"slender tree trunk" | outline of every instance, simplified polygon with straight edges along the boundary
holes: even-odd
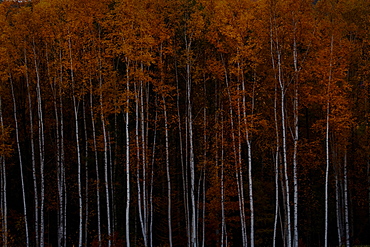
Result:
[[[164,112],[165,128],[165,136],[166,156],[166,166],[167,184],[168,204],[168,223],[169,239],[169,243],[170,247],[172,247],[172,234],[171,205],[172,207],[171,198],[171,182],[170,171],[169,152],[169,141],[168,128],[167,111],[165,98],[163,95],[163,108]]]
[[[278,220],[279,206],[279,173],[280,147],[280,139],[279,132],[278,119],[277,110],[278,112],[277,105],[278,98],[277,87],[277,83],[275,86],[274,111],[275,127],[276,140],[275,161],[275,211],[274,228],[273,247],[277,246],[276,245],[277,229]]]
[[[2,236],[3,246],[6,247],[8,246],[8,219],[7,212],[8,208],[7,203],[7,186],[6,165],[6,155],[4,154],[3,153],[0,160],[1,164],[1,169],[0,173],[1,175],[0,179],[1,183],[1,203],[0,208],[1,206],[2,227]],[[4,137],[5,134],[4,127],[2,108],[2,100],[0,95],[0,120],[2,136]]]
[[[291,224],[290,203],[290,189],[289,182],[288,169],[287,156],[286,135],[286,128],[285,107],[285,95],[286,89],[282,78],[281,63],[281,55],[279,51],[278,54],[278,68],[279,72],[278,74],[279,82],[281,90],[281,108],[282,136],[283,154],[284,174],[284,178],[286,194],[286,202],[287,216],[286,214],[287,222],[287,245],[288,247],[292,246],[291,241],[292,240],[291,233]]]
[[[69,37],[69,46],[70,60],[70,64],[72,87],[72,93],[73,105],[75,121],[75,126],[76,148],[77,155],[78,175],[78,187],[79,209],[79,229],[78,233],[79,233],[78,243],[79,247],[83,246],[82,245],[82,239],[83,225],[82,227],[83,219],[83,212],[82,195],[81,174],[81,155],[80,151],[79,134],[78,110],[78,106],[76,101],[75,90],[74,92],[75,87],[74,74],[73,64],[72,53],[71,40]]]
[[[298,78],[298,55],[296,39],[296,26],[297,24],[293,17],[294,29],[294,41],[293,48],[294,70],[294,78],[295,76],[294,85],[294,100],[293,104],[294,120],[294,133],[293,137],[294,141],[293,160],[293,190],[294,190],[293,194],[294,216],[293,227],[294,231],[293,238],[293,247],[298,247],[298,242],[299,238],[298,233],[298,188],[297,165],[297,155],[298,149],[299,131],[299,127],[298,122],[299,118],[298,113],[299,115],[299,94],[298,89],[299,85]]]
[[[15,125],[16,137],[16,141],[18,154],[20,169],[21,182],[22,190],[23,206],[24,218],[26,241],[26,246],[29,247],[29,232],[28,228],[27,209],[25,193],[24,177],[23,172],[23,166],[22,157],[19,138],[19,132],[17,114],[17,109],[15,96],[13,83],[12,76],[13,75],[9,74],[11,89],[13,104],[13,110]]]
[[[232,105],[232,100],[230,90],[228,75],[228,73],[226,69],[226,65],[224,60],[222,56],[223,63],[224,65],[225,81],[227,89],[229,101],[229,108],[230,118],[231,132],[233,148],[235,162],[236,168],[235,174],[236,178],[238,194],[238,199],[239,207],[240,219],[242,234],[242,238],[243,246],[247,246],[248,245],[247,238],[245,216],[244,197],[243,182],[241,168],[241,160],[238,159],[237,155],[236,142],[234,122],[234,116]]]
[[[205,230],[206,226],[205,221],[206,199],[206,172],[208,160],[207,155],[208,146],[207,129],[207,102],[206,105],[203,110],[203,118],[204,132],[203,136],[204,148],[203,161],[204,159],[203,172],[203,181],[202,188],[203,186],[202,203],[202,247],[206,246],[205,245]],[[203,79],[204,83],[204,94],[205,100],[207,97],[206,82],[205,78]]]
[[[67,246],[67,191],[65,169],[65,163],[64,142],[64,122],[63,105],[62,88],[61,86],[59,91],[60,103],[60,125],[61,131],[60,129],[61,139],[61,178],[62,182],[63,204],[63,216],[62,214],[63,222],[63,246]]]
[[[344,160],[344,202],[345,220],[345,225],[346,243],[346,247],[350,247],[350,235],[349,216],[349,210],[348,191],[348,183],[347,164],[347,149],[345,149]]]
[[[108,176],[108,146],[107,135],[105,119],[104,112],[103,103],[102,82],[103,81],[102,76],[102,68],[100,54],[101,52],[99,47],[99,78],[100,100],[100,116],[102,124],[103,135],[104,147],[104,171],[105,187],[106,195],[107,219],[108,241],[108,246],[110,247],[111,245],[111,225],[110,206],[109,183]]]
[[[130,196],[130,151],[129,120],[129,110],[130,105],[129,98],[130,87],[129,72],[129,61],[126,57],[126,80],[127,78],[126,85],[126,96],[127,94],[126,102],[126,108],[125,113],[126,117],[125,121],[126,121],[125,127],[126,135],[126,212],[125,210],[126,216],[126,246],[129,247],[130,245],[130,233],[129,222],[130,224],[129,218]]]
[[[329,154],[329,131],[330,109],[330,89],[332,77],[332,68],[333,46],[334,38],[331,34],[330,53],[329,73],[328,82],[327,92],[326,115],[326,134],[325,138],[326,152],[326,161],[325,182],[325,232],[324,243],[325,247],[329,246],[328,245],[328,196],[329,174],[330,159]]]
[[[55,90],[54,97],[54,108],[56,124],[56,135],[57,157],[57,173],[58,195],[58,247],[62,247],[63,233],[63,192],[64,194],[63,187],[62,171],[61,158],[61,151],[60,136],[59,117],[57,99],[57,87],[55,84],[54,89]]]
[[[28,72],[26,51],[25,53],[24,51],[25,57],[26,80],[28,99],[29,112],[30,122],[30,130],[31,146],[32,172],[33,176],[34,196],[34,206],[35,214],[34,218],[35,224],[35,241],[37,247],[39,244],[39,221],[38,223],[39,218],[38,211],[39,213],[38,196],[38,190],[36,172],[35,152],[34,141],[33,120],[32,105],[32,101],[31,97]]]
[[[142,173],[143,185],[142,189],[143,201],[143,219],[145,238],[146,246],[148,246],[148,198],[147,194],[148,190],[147,181],[147,172],[148,168],[147,157],[147,127],[148,122],[146,118],[145,110],[146,106],[144,108],[145,102],[148,102],[148,97],[144,102],[144,93],[145,95],[144,88],[144,82],[140,80],[140,118],[141,136],[142,158]],[[141,63],[141,71],[144,75],[145,72],[143,63]]]
[[[192,211],[191,218],[192,225],[191,232],[191,242],[192,247],[196,247],[198,245],[197,232],[197,225],[196,212],[195,189],[195,168],[194,151],[193,128],[192,108],[191,95],[191,80],[190,69],[190,65],[189,63],[186,65],[187,69],[187,105],[188,119],[189,137],[190,151],[189,149],[190,165],[190,171],[191,189],[190,193],[191,197],[191,206],[192,208],[191,213]]]
[[[177,68],[177,64],[175,64],[175,68],[176,86],[177,91],[176,95],[177,101],[176,100],[177,108],[178,125],[179,133],[179,141],[180,157],[182,176],[183,189],[185,216],[185,221],[187,237],[188,241],[187,242],[189,247],[191,244],[191,235],[190,216],[189,209],[188,188],[188,183],[187,166],[187,162],[184,163],[183,145],[182,128],[181,122],[180,105],[180,99],[179,82]]]
[[[188,135],[187,136],[189,139],[189,157],[190,179],[190,185],[191,213],[191,247],[196,247],[198,244],[197,231],[198,233],[197,224],[196,214],[197,210],[196,208],[195,187],[195,169],[196,171],[194,156],[194,151],[193,128],[192,103],[191,99],[192,91],[191,61],[191,56],[192,34],[188,35],[186,32],[185,35],[186,57],[186,100],[187,120],[186,124],[187,124]]]
[[[254,247],[254,208],[253,187],[252,165],[252,152],[251,143],[250,130],[247,121],[246,97],[246,92],[244,74],[242,69],[241,73],[242,81],[242,102],[243,112],[245,131],[245,135],[247,144],[248,154],[248,175],[249,189],[250,211],[250,235],[251,247]],[[253,116],[254,112],[254,85],[253,88],[253,92],[251,109],[251,113]],[[239,65],[238,63],[238,67],[240,67]]]
[[[57,234],[57,239],[58,247],[62,247],[63,231],[63,194],[62,187],[63,189],[61,175],[62,174],[61,167],[60,134],[58,106],[58,89],[57,84],[55,81],[51,86],[53,92],[54,100],[54,104],[55,122],[56,126],[55,127],[56,131],[57,165],[57,173],[58,195],[58,214],[57,229],[58,227]],[[33,137],[33,132],[31,124],[31,134]],[[32,149],[33,147],[33,143],[31,143]],[[34,181],[34,188],[35,186],[36,185]],[[39,209],[35,210],[35,212]],[[31,140],[32,142],[32,137]]]
[[[275,83],[275,88],[274,93],[275,91],[274,104],[274,116],[276,141],[275,162],[275,209],[274,224],[273,243],[273,247],[277,246],[276,245],[277,229],[279,210],[279,177],[280,143],[279,133],[278,118],[278,112],[277,108],[278,96],[278,87],[277,83]],[[270,20],[270,49],[272,66],[273,68],[275,81],[278,82],[277,78],[276,67],[274,56],[274,48],[273,35],[272,20]]]
[[[136,173],[137,187],[138,207],[140,224],[144,241],[144,246],[147,246],[147,241],[145,229],[145,225],[143,219],[143,208],[144,208],[142,200],[142,188],[140,176],[140,153],[139,132],[139,95],[138,97],[139,91],[137,87],[137,83],[134,84],[135,98],[135,117],[136,115],[135,122],[136,126],[135,127],[135,131],[136,153]]]
[[[154,214],[153,207],[153,198],[154,178],[154,173],[155,155],[156,151],[157,131],[157,123],[158,115],[157,111],[154,112],[156,112],[155,116],[154,125],[154,134],[153,141],[152,158],[151,171],[150,190],[149,198],[150,202],[150,213],[149,232],[149,237],[150,241],[149,242],[149,246],[152,247],[153,245],[153,212]],[[157,109],[157,97],[155,100],[155,106]]]
[[[326,147],[326,162],[325,181],[325,240],[324,238],[325,247],[327,247],[328,246],[328,242],[327,238],[328,234],[328,193],[329,173],[329,163],[330,165],[329,156],[329,99],[327,103],[326,124],[326,135],[325,139]]]
[[[41,185],[41,197],[40,220],[40,246],[43,247],[44,245],[45,225],[44,220],[44,207],[45,195],[44,168],[44,125],[43,121],[42,100],[41,93],[40,78],[39,69],[37,61],[37,58],[35,44],[33,41],[34,62],[36,73],[37,84],[36,87],[37,96],[38,116],[39,139],[40,159],[40,163]]]
[[[114,169],[115,171],[114,159],[112,151],[112,142],[109,129],[107,131],[107,140],[108,148],[109,172],[109,177],[108,182],[110,179],[110,187],[109,191],[110,199],[110,208],[111,214],[110,212],[111,218],[111,235],[110,240],[111,238],[111,243],[114,247],[115,243],[114,241],[115,223],[115,209],[114,200],[115,196],[114,189]]]
[[[94,114],[93,93],[93,87],[92,80],[90,77],[90,109],[91,121],[92,129],[93,141],[93,145],[95,160],[96,183],[96,187],[97,205],[97,209],[98,237],[99,247],[101,247],[102,236],[101,235],[101,216],[100,195],[100,182],[98,154],[97,145],[96,134],[95,119]]]
[[[283,196],[286,214],[285,215],[286,226],[285,227],[286,235],[284,241],[287,247],[292,247],[291,219],[290,202],[290,189],[288,171],[287,153],[286,134],[286,122],[287,120],[285,114],[285,96],[287,88],[286,82],[284,81],[283,72],[282,62],[283,62],[281,47],[278,36],[278,33],[275,13],[273,13],[270,22],[271,27],[270,30],[271,56],[274,72],[275,70],[275,78],[280,89],[280,97],[281,119],[282,143],[283,172],[282,177],[283,175]],[[275,55],[276,53],[276,62],[275,59]]]
[[[224,177],[224,121],[223,112],[221,112],[221,180],[220,178],[221,185],[220,183],[221,191],[221,247],[225,246],[229,246],[227,244],[227,232],[226,227],[225,210],[225,206]]]
[[[343,245],[342,239],[343,241],[343,232],[342,213],[342,207],[341,203],[342,201],[341,192],[341,188],[339,179],[340,175],[340,167],[337,156],[337,150],[333,147],[332,146],[333,152],[333,160],[335,160],[334,172],[335,176],[335,180],[336,200],[336,213],[337,227],[338,241],[339,247]],[[335,144],[331,145],[334,146]]]
[[[89,148],[87,130],[86,110],[85,101],[85,95],[82,100],[83,106],[83,123],[84,127],[85,147],[85,224],[84,229],[85,227],[84,241],[86,246],[88,243],[88,233],[89,213],[89,176],[88,171],[89,173],[88,165],[88,161],[89,157],[88,154]]]
[[[67,222],[67,195],[65,175],[64,152],[64,130],[63,107],[63,94],[62,92],[63,74],[62,51],[60,50],[59,56],[60,68],[60,78],[58,90],[59,98],[59,103],[60,125],[60,140],[58,149],[59,148],[58,152],[60,156],[59,161],[59,184],[58,186],[60,190],[59,199],[59,219],[58,246],[66,246],[67,242],[66,234]],[[58,115],[57,108],[56,111],[56,118]],[[56,104],[56,99],[55,102]]]

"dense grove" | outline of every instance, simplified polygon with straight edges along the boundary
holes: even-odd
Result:
[[[303,246],[346,246],[370,243],[370,141],[369,137],[370,89],[370,2],[365,0],[54,0],[0,1],[0,176],[1,230],[0,243],[4,246]]]

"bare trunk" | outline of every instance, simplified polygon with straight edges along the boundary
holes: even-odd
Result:
[[[187,167],[186,162],[184,163],[183,145],[182,128],[181,122],[180,105],[180,99],[179,84],[177,68],[177,64],[175,64],[175,70],[176,82],[177,88],[176,86],[177,91],[176,95],[177,101],[176,100],[177,108],[178,125],[179,133],[179,141],[180,155],[181,169],[183,189],[184,205],[185,221],[187,237],[188,241],[187,240],[187,245],[190,246],[191,242],[191,234],[189,206],[188,191],[188,182]]]
[[[220,114],[222,114],[221,119],[221,125],[222,123],[221,130],[221,177],[220,181],[221,183],[220,188],[221,186],[221,247],[226,246],[228,246],[227,241],[227,232],[226,228],[225,211],[225,201],[224,182],[224,134],[223,122],[224,123],[223,113]]]
[[[205,222],[206,198],[206,172],[208,160],[207,157],[208,144],[207,131],[207,107],[204,107],[203,112],[203,117],[204,131],[203,138],[204,146],[203,163],[204,161],[203,170],[203,182],[202,186],[203,190],[202,199],[202,247],[206,246],[205,245],[205,230],[206,226]],[[205,98],[207,98],[206,86],[206,82],[204,78],[204,90]]]
[[[232,100],[230,90],[228,75],[226,68],[226,66],[225,61],[223,61],[224,65],[225,82],[226,84],[228,94],[229,102],[230,123],[231,127],[231,132],[233,148],[234,158],[236,167],[235,169],[236,183],[237,181],[238,198],[239,208],[241,228],[242,232],[242,238],[243,246],[247,246],[247,237],[246,228],[245,215],[244,198],[243,181],[241,169],[241,161],[238,157],[238,153],[236,147],[236,142],[234,122],[234,116],[232,105]],[[223,60],[223,56],[222,59]]]
[[[59,161],[59,174],[58,178],[59,184],[58,182],[59,194],[59,215],[58,238],[58,246],[66,246],[66,232],[67,220],[66,222],[67,195],[65,175],[64,158],[64,131],[63,108],[62,90],[63,74],[62,51],[61,50],[59,54],[60,68],[60,83],[58,88],[59,102],[60,126],[60,132],[57,129],[57,134],[61,133],[59,140],[57,143],[57,147],[59,143],[58,152],[59,156],[60,154]],[[55,104],[56,119],[58,115],[57,107]],[[55,101],[56,104],[56,98]]]
[[[101,217],[100,196],[100,179],[99,170],[98,153],[97,149],[96,132],[94,115],[93,98],[93,89],[92,80],[90,77],[90,111],[92,128],[93,140],[93,145],[95,160],[96,183],[97,206],[97,211],[98,231],[98,237],[99,247],[101,247],[102,236],[101,235]]]
[[[193,140],[193,123],[192,112],[191,93],[191,89],[190,68],[190,64],[187,64],[187,103],[188,119],[189,137],[190,151],[189,149],[190,161],[189,159],[190,165],[190,179],[191,183],[190,186],[191,206],[192,210],[191,211],[191,223],[192,221],[191,228],[191,242],[192,247],[196,247],[198,245],[197,234],[197,225],[196,212],[195,189],[195,168]]]
[[[89,146],[88,144],[87,127],[86,114],[85,99],[85,95],[83,98],[83,123],[84,127],[85,145],[85,224],[84,229],[85,227],[84,236],[84,242],[86,246],[88,243],[88,232],[89,214],[89,176],[88,171],[89,173],[88,164],[88,158],[89,160],[88,153]]]
[[[277,107],[278,96],[277,89],[277,85],[275,85],[275,89],[274,108],[275,130],[276,134],[276,140],[275,161],[275,211],[274,228],[273,243],[273,247],[277,246],[276,245],[277,229],[278,220],[279,208],[279,167],[280,161],[279,163],[280,157],[280,143],[279,128],[278,124]]]
[[[25,53],[25,58],[26,80],[27,87],[28,101],[29,110],[30,124],[30,135],[31,141],[32,171],[33,175],[34,197],[34,206],[35,214],[34,218],[35,224],[35,241],[36,245],[39,245],[39,218],[38,211],[39,213],[38,196],[38,190],[36,172],[35,152],[34,141],[33,121],[32,104],[29,81],[27,63],[26,51]]]
[[[102,71],[101,58],[99,57],[99,78],[100,100],[100,116],[102,124],[103,135],[104,147],[104,174],[105,184],[107,215],[107,220],[108,242],[108,246],[110,247],[111,245],[111,226],[110,205],[109,185],[108,174],[108,146],[107,135],[105,119],[104,112],[103,103],[102,82],[103,81],[102,76]],[[99,50],[99,55],[100,57],[100,48]]]
[[[39,70],[37,60],[37,58],[35,44],[33,41],[34,62],[36,73],[37,84],[36,86],[37,98],[38,120],[39,140],[40,162],[41,185],[41,197],[40,220],[40,246],[43,247],[44,245],[44,236],[45,232],[44,225],[45,225],[44,220],[44,203],[45,199],[44,176],[44,126],[43,122],[42,99],[41,94],[40,77]]]
[[[151,171],[150,190],[149,198],[150,202],[150,213],[149,232],[149,239],[150,237],[149,246],[152,247],[153,245],[153,212],[154,214],[153,207],[153,198],[154,178],[154,172],[155,156],[156,150],[157,130],[157,124],[158,114],[156,110],[155,118],[154,123],[155,121],[154,132],[153,143],[152,156]],[[155,102],[156,108],[157,106],[157,100],[156,98]]]
[[[191,247],[196,247],[198,244],[197,231],[198,233],[197,224],[196,214],[197,208],[196,210],[195,187],[195,168],[194,151],[193,128],[192,103],[191,98],[192,93],[191,92],[192,87],[191,66],[191,60],[190,55],[192,40],[191,34],[189,38],[186,34],[185,38],[186,52],[186,98],[187,120],[187,127],[188,133],[187,137],[189,138],[189,157],[190,179],[190,184],[191,214]]]
[[[278,51],[278,65],[279,75],[278,73],[279,82],[281,90],[281,109],[282,135],[283,155],[284,175],[284,179],[286,195],[286,209],[287,213],[286,217],[287,221],[287,245],[288,247],[292,246],[291,241],[292,240],[291,233],[291,224],[290,203],[290,188],[289,183],[288,168],[287,157],[286,136],[286,129],[285,108],[285,93],[286,89],[282,78],[281,63],[280,53]]]
[[[298,108],[299,102],[298,85],[299,87],[298,76],[298,55],[296,39],[296,23],[293,17],[294,29],[294,36],[293,53],[295,78],[294,83],[294,101],[293,105],[294,117],[294,133],[293,137],[294,141],[293,160],[293,190],[294,190],[293,194],[294,216],[293,227],[294,231],[293,238],[293,247],[298,247],[298,242],[299,238],[298,233],[298,189],[297,166],[297,154],[298,150],[299,130],[298,120],[299,118],[298,114],[300,113]]]
[[[333,148],[333,160],[334,158],[336,164],[334,167],[335,181],[336,201],[336,215],[337,227],[338,241],[339,247],[343,245],[342,239],[343,241],[343,229],[342,208],[342,204],[341,206],[342,201],[341,192],[341,188],[339,179],[340,175],[340,167],[337,156],[337,150]]]
[[[137,83],[134,84],[135,98],[135,117],[136,115],[135,122],[136,123],[135,130],[136,154],[136,175],[137,185],[138,207],[140,224],[144,241],[144,246],[147,246],[147,241],[145,229],[145,225],[143,219],[143,208],[144,208],[142,200],[142,188],[140,176],[140,153],[139,132],[139,95],[138,97],[139,92],[137,88]],[[141,151],[144,152],[144,150]]]
[[[126,103],[126,108],[125,113],[126,117],[125,121],[126,121],[125,127],[126,135],[126,213],[125,211],[126,217],[126,246],[129,247],[130,245],[130,239],[129,222],[130,224],[129,218],[130,196],[130,151],[129,120],[129,106],[130,108],[129,99],[130,86],[129,75],[129,62],[127,58],[126,59],[126,74],[127,78],[126,85],[126,96],[127,94]]]
[[[21,151],[19,137],[19,132],[17,114],[17,110],[15,97],[14,90],[13,82],[11,74],[9,74],[11,89],[13,104],[13,111],[15,124],[16,136],[16,141],[18,154],[20,169],[21,182],[22,190],[23,205],[24,219],[26,239],[26,246],[28,247],[29,245],[29,232],[28,228],[27,211],[26,201],[25,194],[25,189],[23,171],[23,165]]]
[[[62,189],[63,187],[62,182],[62,178],[61,173],[62,175],[61,164],[60,132],[59,121],[58,104],[57,102],[58,96],[57,92],[59,92],[56,82],[55,84],[51,86],[53,91],[54,101],[54,108],[56,127],[55,126],[56,131],[56,135],[57,157],[57,173],[58,195],[58,217],[57,226],[58,230],[57,231],[58,239],[57,244],[58,242],[58,247],[62,247],[63,231],[63,193]],[[31,124],[31,134],[33,137],[33,132]],[[32,147],[33,149],[33,143],[31,143]],[[34,187],[36,185],[34,180]],[[37,210],[35,210],[35,214]],[[35,181],[35,176],[34,179]]]
[[[327,92],[326,115],[326,134],[325,138],[326,152],[326,161],[325,182],[325,234],[324,243],[325,247],[329,246],[328,245],[328,196],[329,174],[329,168],[330,164],[329,153],[329,131],[330,109],[330,89],[332,77],[332,68],[333,46],[334,38],[331,34],[330,55],[329,73],[328,82]]]
[[[277,246],[276,245],[277,229],[279,210],[279,167],[280,141],[279,134],[278,117],[277,106],[278,98],[278,94],[277,83],[276,84],[275,82],[275,87],[274,108],[275,132],[276,138],[275,164],[275,212],[274,221],[273,242],[273,247]],[[274,77],[276,81],[277,82],[277,77],[275,61],[274,56],[273,35],[272,24],[272,20],[269,21],[271,21],[270,26],[271,24],[270,31],[270,46],[271,60],[274,73]]]
[[[348,183],[347,164],[347,149],[345,150],[344,159],[344,202],[345,220],[345,229],[346,243],[346,247],[350,247],[350,235],[349,216],[349,210],[348,191]]]
[[[8,226],[7,219],[8,221],[7,211],[8,207],[7,206],[7,182],[6,169],[5,154],[2,154],[0,161],[1,163],[0,171],[1,177],[0,176],[1,186],[1,200],[0,198],[1,203],[0,208],[1,208],[2,228],[2,236],[3,246],[6,247],[8,246]],[[3,137],[5,135],[3,117],[1,95],[0,97],[0,117],[1,131]]]
[[[242,100],[243,114],[245,129],[245,135],[247,144],[248,154],[248,179],[250,207],[250,235],[251,247],[254,247],[254,208],[253,187],[252,165],[252,156],[251,137],[250,130],[247,121],[247,117],[246,96],[246,92],[244,74],[242,69],[241,73],[242,81]],[[251,111],[251,115],[255,114],[254,113],[254,84],[253,87],[253,91]],[[250,125],[253,125],[253,121],[252,124]]]
[[[69,44],[70,66],[70,72],[72,87],[72,93],[73,105],[75,121],[75,126],[76,148],[77,155],[78,175],[78,187],[79,209],[79,228],[78,232],[79,234],[78,243],[79,247],[83,246],[82,245],[82,235],[83,229],[82,225],[83,221],[83,213],[82,196],[81,175],[81,164],[79,136],[78,110],[75,93],[74,89],[75,89],[74,73],[73,64],[72,54],[71,39],[69,38]]]
[[[170,171],[169,152],[169,143],[168,126],[167,113],[165,97],[163,96],[164,117],[165,123],[165,136],[166,156],[166,166],[167,184],[168,204],[168,223],[169,239],[169,243],[170,247],[172,247],[172,229],[171,210],[171,204],[172,206],[171,199],[171,184]]]

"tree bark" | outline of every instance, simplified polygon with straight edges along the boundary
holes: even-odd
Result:
[[[36,172],[35,152],[34,141],[33,120],[32,105],[31,92],[29,82],[26,51],[24,52],[25,58],[25,72],[27,89],[28,101],[29,110],[30,124],[31,153],[32,165],[33,182],[34,192],[34,209],[35,217],[34,215],[35,227],[35,240],[36,246],[39,245],[39,218],[38,211],[39,213],[38,196],[38,190]]]
[[[0,198],[1,203],[0,208],[1,206],[2,227],[2,238],[3,246],[6,247],[8,246],[8,217],[7,210],[8,212],[7,195],[7,186],[6,165],[6,155],[2,153],[0,161],[1,163],[0,171],[1,177],[0,176],[1,186],[1,200]],[[0,117],[1,131],[3,138],[5,135],[3,118],[2,105],[2,99],[0,95]],[[5,144],[4,141],[3,144]]]
[[[345,220],[346,247],[350,247],[350,235],[349,216],[349,209],[348,190],[348,183],[347,164],[347,149],[345,149],[344,158],[344,202]]]
[[[129,117],[130,103],[129,99],[130,87],[129,66],[130,64],[128,58],[126,58],[126,80],[127,78],[126,85],[126,105],[125,114],[126,120],[125,118],[126,124],[125,123],[126,139],[126,212],[125,210],[126,218],[126,246],[129,247],[130,245],[130,232],[129,223],[130,223],[129,219],[130,197],[130,148]]]
[[[76,148],[77,155],[78,175],[78,187],[79,209],[79,226],[78,235],[79,233],[78,243],[79,247],[83,246],[82,245],[83,225],[82,226],[83,220],[83,212],[82,195],[81,174],[81,156],[80,149],[79,132],[78,111],[78,106],[76,101],[75,90],[74,72],[72,54],[71,38],[69,38],[69,44],[70,66],[70,72],[72,88],[72,92],[73,106],[75,121],[75,126]]]
[[[171,205],[172,207],[171,198],[171,183],[170,170],[169,151],[169,140],[168,127],[167,110],[166,105],[165,96],[163,96],[163,106],[165,125],[165,138],[166,158],[166,166],[167,186],[168,206],[167,210],[168,214],[168,223],[169,239],[169,243],[170,247],[172,247],[172,226]]]
[[[25,191],[23,168],[22,156],[21,151],[19,137],[19,132],[17,114],[17,108],[15,96],[13,83],[12,76],[13,75],[9,74],[9,78],[11,87],[11,91],[13,103],[13,111],[15,124],[16,136],[16,141],[18,154],[20,169],[21,182],[22,190],[23,206],[24,218],[26,241],[26,246],[29,247],[29,233],[28,226],[27,209]]]

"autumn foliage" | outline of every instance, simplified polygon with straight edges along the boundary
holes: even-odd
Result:
[[[370,99],[370,30],[370,3],[365,0],[212,0],[62,0],[0,1],[0,176],[1,230],[0,243],[4,246],[108,246],[267,246],[309,246],[370,244],[368,230],[370,226],[370,141],[369,137]]]

